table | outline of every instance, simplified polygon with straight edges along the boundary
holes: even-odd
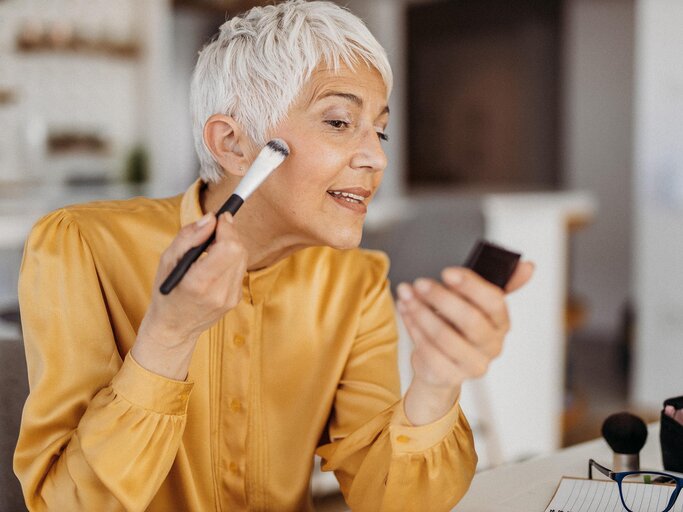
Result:
[[[610,468],[612,467],[612,451],[604,440],[601,438],[564,449],[549,455],[514,464],[510,464],[476,474],[469,491],[453,511],[460,512],[526,512],[543,511],[551,499],[562,476],[587,477],[588,458],[593,458]],[[659,423],[649,425],[647,442],[640,456],[642,469],[662,469],[661,453],[659,441]]]

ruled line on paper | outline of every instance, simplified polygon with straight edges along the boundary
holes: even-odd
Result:
[[[621,512],[625,510],[622,504],[617,483],[612,481],[582,479],[563,477],[560,482],[552,499],[544,512]],[[636,503],[638,512],[661,512],[666,508],[671,490],[668,486],[647,484],[624,484],[623,489],[627,503]],[[683,498],[679,498],[670,512],[683,512]]]

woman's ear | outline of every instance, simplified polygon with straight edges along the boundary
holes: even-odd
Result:
[[[243,176],[250,165],[244,150],[249,145],[246,136],[239,125],[232,117],[221,114],[213,114],[207,121],[204,126],[203,135],[204,143],[215,159],[228,175]]]

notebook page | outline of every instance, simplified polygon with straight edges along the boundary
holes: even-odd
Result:
[[[618,486],[614,481],[580,479],[563,477],[545,512],[621,512],[625,511],[620,499]],[[660,512],[665,509],[668,495],[660,485],[636,484],[629,484],[628,493],[636,493],[638,503],[650,503],[649,508],[639,509],[655,512]],[[671,512],[683,512],[683,498],[679,497]]]

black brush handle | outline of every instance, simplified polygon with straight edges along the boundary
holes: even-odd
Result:
[[[159,291],[164,295],[169,294],[177,285],[182,279],[191,266],[211,244],[215,239],[215,230],[206,241],[199,245],[192,248],[186,252],[169,275],[162,284]],[[239,196],[233,193],[216,214],[217,217],[226,212],[234,216],[245,201]]]

